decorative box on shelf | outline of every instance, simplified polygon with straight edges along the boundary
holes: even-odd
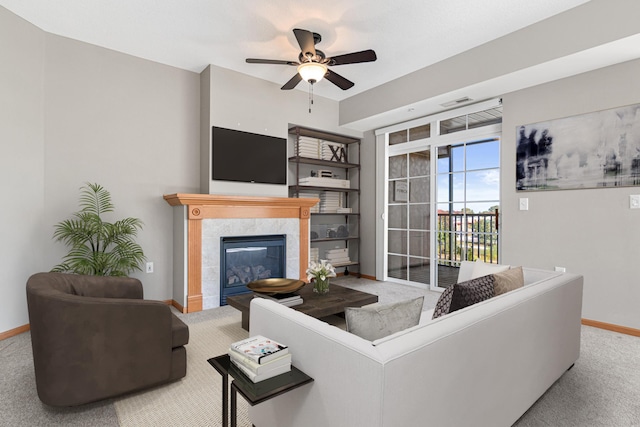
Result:
[[[311,226],[311,240],[342,238],[356,237],[356,228],[354,224],[318,224]]]
[[[339,188],[343,188],[347,189],[351,188],[351,184],[350,180],[344,179],[331,178],[321,177],[305,177],[299,179],[299,185],[307,186],[326,187]]]

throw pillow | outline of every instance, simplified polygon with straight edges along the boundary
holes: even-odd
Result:
[[[497,296],[518,288],[524,287],[524,282],[523,271],[521,266],[519,266],[499,273],[493,274],[494,280],[494,285],[495,295]]]
[[[449,286],[443,291],[438,300],[434,309],[432,319],[435,319],[449,313],[450,306],[454,288],[454,286]]]
[[[373,304],[369,306],[358,308],[349,307],[345,308],[346,329],[349,332],[371,341],[384,337],[416,325],[419,323],[423,304],[424,297],[419,297],[414,299],[390,304]]]
[[[453,292],[450,306],[449,313],[456,311],[482,301],[489,299],[495,295],[494,284],[494,279],[493,275],[488,275],[465,282],[453,285]]]
[[[476,261],[473,266],[473,270],[470,279],[474,279],[488,275],[502,272],[507,270],[511,267],[508,265],[503,265],[487,263],[480,261]]]

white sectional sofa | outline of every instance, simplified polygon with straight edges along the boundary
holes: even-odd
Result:
[[[256,427],[351,427],[456,426],[493,427],[510,426],[578,359],[580,348],[581,316],[583,278],[579,275],[524,268],[524,287],[433,320],[427,319],[416,326],[372,342],[269,300],[256,298],[251,304],[250,333],[263,335],[287,344],[293,356],[293,364],[315,379],[313,383],[250,408],[250,417]]]

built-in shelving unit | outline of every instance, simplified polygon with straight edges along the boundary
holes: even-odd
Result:
[[[289,187],[290,197],[316,197],[321,200],[311,213],[310,259],[327,259],[336,267],[338,272],[360,274],[359,252],[360,194],[360,139],[301,127],[292,127],[289,131],[293,146],[293,156],[289,157],[290,170],[293,181]],[[336,185],[326,179],[335,179]],[[319,177],[318,183],[310,182]]]

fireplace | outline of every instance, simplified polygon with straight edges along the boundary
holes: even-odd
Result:
[[[286,235],[286,273],[283,277],[306,279],[305,273],[309,258],[309,227],[310,209],[320,200],[307,198],[291,198],[194,194],[171,194],[163,196],[168,204],[174,207],[173,218],[174,247],[173,262],[173,305],[184,313],[218,307],[220,303],[220,245],[222,236],[241,236],[258,235],[264,230]]]
[[[226,297],[248,292],[247,284],[255,280],[274,278],[281,278],[286,276],[286,234],[276,235],[242,236],[220,237],[220,305],[226,305]]]

